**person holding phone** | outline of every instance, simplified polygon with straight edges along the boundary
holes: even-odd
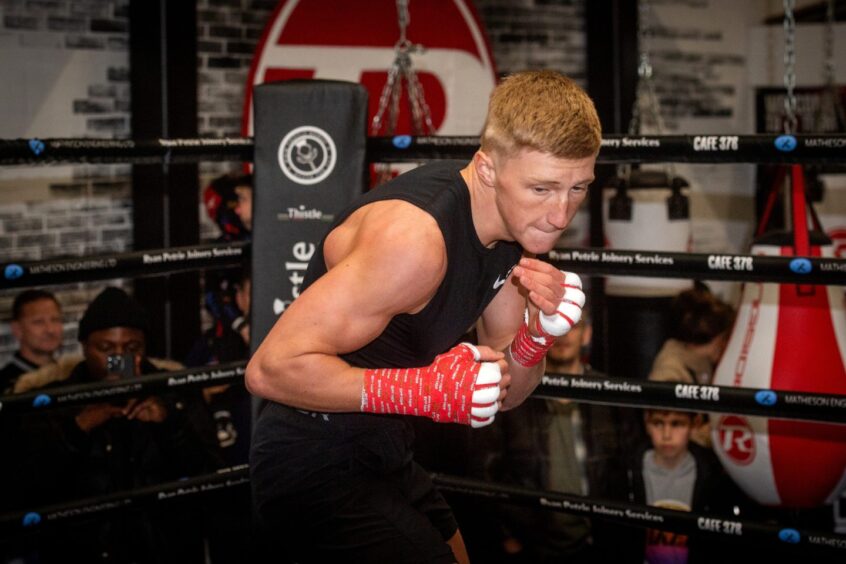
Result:
[[[58,409],[27,416],[22,451],[16,458],[28,508],[113,493],[209,472],[222,466],[212,419],[200,396],[186,391],[177,398],[163,394]],[[78,338],[82,346],[83,360],[68,370],[23,375],[20,380],[39,379],[43,388],[107,380],[130,379],[139,375],[178,369],[178,363],[147,358],[146,347],[149,326],[145,310],[121,288],[108,287],[90,303],[79,324]],[[118,561],[147,561],[156,554],[173,554],[175,561],[196,561],[203,548],[198,516],[187,518],[180,510],[163,515],[154,509],[124,514],[104,520],[90,520],[56,531],[56,537],[41,543],[43,561],[96,561],[106,554]]]

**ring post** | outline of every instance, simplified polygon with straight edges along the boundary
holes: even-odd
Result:
[[[366,89],[358,83],[322,80],[293,80],[259,85],[254,92],[255,131],[252,266],[251,346],[254,351],[280,315],[299,293],[306,267],[318,243],[337,214],[356,196],[364,192],[366,167],[365,159],[368,101]]]

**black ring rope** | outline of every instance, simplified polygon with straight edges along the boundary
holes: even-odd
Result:
[[[599,500],[588,497],[549,491],[540,491],[527,488],[434,473],[433,481],[441,490],[491,499],[496,501],[531,506],[606,520],[639,527],[647,527],[745,542],[752,542],[780,546],[792,546],[802,549],[813,547],[846,550],[846,536],[822,532],[799,530],[768,523],[740,520],[693,512],[679,511],[623,502]]]
[[[139,376],[130,380],[104,381],[37,389],[18,394],[0,396],[0,417],[50,409],[159,393],[169,390],[202,387],[233,383],[243,383],[246,361],[235,362]]]
[[[117,510],[137,508],[187,497],[195,497],[224,489],[237,487],[249,483],[249,467],[245,464],[219,470],[213,473],[155,485],[42,507],[0,514],[0,537],[6,537],[28,531],[38,532],[45,526],[60,525],[73,519],[98,516]]]
[[[559,268],[587,275],[608,275],[715,280],[777,282],[801,284],[846,285],[846,258],[790,257],[732,254],[677,253],[653,251],[621,250],[601,248],[567,248],[550,251],[549,260]],[[0,290],[37,285],[48,285],[134,276],[148,276],[217,267],[239,266],[249,253],[249,242],[227,242],[122,253],[24,262],[0,263],[3,277],[0,281]]]
[[[641,162],[646,163],[678,162],[695,163],[770,163],[845,164],[846,135],[643,135],[639,136],[605,135],[597,162],[604,163]],[[221,158],[236,161],[253,161],[253,138],[234,138],[117,139],[54,138],[50,139],[0,139],[0,165],[24,164],[93,163],[157,162],[166,159],[170,162],[195,162]],[[419,136],[400,135],[392,137],[369,137],[367,143],[367,159],[371,162],[400,163],[450,158],[467,159],[477,150],[479,141],[478,136]]]
[[[686,411],[707,412],[738,413],[783,419],[821,421],[846,424],[846,396],[795,391],[650,381],[646,380],[596,376],[587,377],[573,374],[547,374],[542,377],[541,382],[533,392],[532,397],[559,398],[632,407],[655,407]]]
[[[739,413],[776,418],[841,423],[846,423],[846,396],[794,391],[676,383],[596,376],[586,377],[570,374],[546,374],[531,397],[550,398],[567,398],[575,400],[632,407],[663,407],[688,411]],[[20,394],[0,396],[0,417],[115,399],[133,397],[175,389],[200,387],[228,383],[243,383],[246,361],[140,376],[129,381],[105,381],[28,391]]]
[[[110,254],[54,259],[37,261],[0,263],[1,272],[0,289],[59,284],[65,283],[128,277],[148,276],[211,268],[239,266],[248,255],[249,242],[227,242]]]
[[[800,284],[846,285],[846,259],[810,257],[793,257],[729,254],[681,253],[635,250],[622,250],[602,248],[566,248],[550,251],[549,260],[559,268],[587,275],[633,275],[645,277],[675,278],[715,280],[777,282]]]
[[[37,139],[10,139],[0,140],[0,165],[25,164],[90,163],[156,163],[164,161],[171,163],[198,162],[221,158],[234,161],[253,161],[254,142],[252,138],[226,138],[123,139],[63,138]]]
[[[588,497],[549,491],[540,491],[527,488],[439,474],[432,474],[433,481],[441,490],[487,498],[502,502],[512,503],[607,520],[638,527],[650,527],[690,534],[724,538],[739,541],[794,546],[798,548],[815,547],[846,550],[846,536],[789,528],[773,524],[727,518],[693,512],[686,512],[622,502],[600,500]],[[249,482],[249,466],[241,465],[214,473],[156,485],[43,507],[5,513],[0,515],[0,535],[9,536],[25,531],[36,531],[46,526],[60,524],[79,518],[105,515],[112,511],[137,508],[187,497],[195,497],[228,488],[243,486]]]

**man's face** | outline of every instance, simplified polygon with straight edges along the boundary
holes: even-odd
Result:
[[[691,416],[685,413],[669,411],[671,412],[649,412],[646,418],[646,429],[654,449],[656,457],[659,461],[666,461],[674,464],[679,461],[682,455],[686,452],[692,428]]]
[[[21,314],[19,319],[11,322],[11,330],[18,341],[21,349],[25,356],[29,353],[38,355],[53,354],[62,345],[63,328],[61,311],[57,303],[51,299],[45,298],[26,303],[21,309]]]
[[[244,225],[248,230],[252,230],[252,187],[244,185],[236,186],[235,190],[238,200],[235,209],[236,214],[238,215]]]
[[[586,197],[589,185],[594,179],[595,156],[581,159],[563,159],[539,151],[524,149],[511,156],[493,154],[493,160],[495,169],[496,195],[497,206],[506,228],[511,237],[530,253],[543,254],[552,249]]]
[[[83,344],[83,352],[87,366],[92,377],[98,380],[107,379],[117,379],[117,375],[109,375],[107,368],[107,357],[111,355],[118,355],[131,354],[135,359],[135,374],[139,373],[140,362],[145,353],[145,337],[143,331],[134,328],[122,327],[111,328],[93,331],[87,338]]]

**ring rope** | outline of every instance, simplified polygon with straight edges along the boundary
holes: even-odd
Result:
[[[249,254],[249,242],[239,241],[136,251],[124,253],[98,255],[86,257],[70,257],[40,261],[14,262],[0,263],[0,270],[3,276],[0,280],[0,289],[48,285],[115,278],[148,276],[212,268],[239,266]]]
[[[102,381],[48,388],[41,388],[23,393],[0,396],[0,417],[64,407],[158,393],[169,390],[193,388],[232,383],[243,383],[246,365],[246,360],[230,363],[138,376],[130,380]]]
[[[839,395],[782,390],[691,384],[598,376],[585,377],[573,374],[545,374],[531,397],[559,398],[632,407],[652,407],[701,412],[739,413],[783,419],[821,421],[846,424],[846,396]]]
[[[441,490],[545,509],[607,520],[638,527],[658,527],[687,534],[782,546],[793,546],[800,549],[815,547],[846,550],[846,536],[784,527],[777,524],[753,522],[748,520],[728,519],[700,513],[679,511],[629,503],[600,500],[589,497],[481,481],[436,473],[432,475],[433,481]],[[0,514],[0,537],[6,537],[28,531],[36,532],[48,525],[59,525],[78,518],[103,515],[116,510],[136,508],[240,486],[249,483],[249,465],[240,465],[209,474],[172,482],[39,508]]]
[[[609,520],[627,525],[655,528],[743,542],[752,542],[780,546],[790,545],[804,550],[812,547],[846,550],[846,536],[829,533],[794,529],[773,524],[719,517],[713,515],[681,511],[614,501],[599,500],[589,497],[550,491],[540,491],[527,488],[440,474],[433,474],[433,480],[440,490],[493,499],[497,501],[532,506],[594,518]]]
[[[598,163],[624,163],[628,162],[659,163],[676,162],[697,163],[846,164],[846,134],[813,134],[806,135],[605,135],[598,158]],[[233,161],[253,161],[254,147],[253,138],[234,138],[116,139],[54,138],[50,139],[0,139],[0,165],[26,164],[89,163],[159,162],[166,158],[175,163],[225,159]],[[367,161],[390,163],[415,162],[448,158],[469,159],[478,148],[479,138],[475,136],[417,136],[402,135],[390,137],[369,137],[367,141]]]
[[[192,497],[239,486],[249,483],[249,467],[245,464],[233,467],[221,469],[214,473],[154,485],[132,490],[120,492],[37,508],[0,514],[0,538],[6,538],[28,531],[37,532],[49,525],[60,525],[75,519],[102,515],[117,510],[136,508],[188,497]]]
[[[549,252],[550,261],[560,269],[577,271],[586,275],[635,275],[645,277],[721,280],[748,282],[774,282],[829,285],[843,285],[846,271],[846,259],[810,257],[786,257],[732,254],[677,253],[654,251],[624,250],[588,247],[559,249]],[[23,262],[0,263],[4,277],[0,281],[0,290],[37,285],[48,285],[134,276],[148,276],[194,270],[240,265],[249,253],[250,243],[241,241],[138,251],[124,253]]]
[[[648,277],[761,282],[778,282],[799,284],[844,285],[846,270],[846,259],[811,257],[791,257],[731,254],[678,253],[638,250],[623,250],[603,248],[566,248],[550,251],[549,259],[558,269],[575,271],[585,275],[634,275]]]
[[[687,411],[739,413],[775,418],[846,423],[846,396],[794,391],[676,383],[598,376],[585,377],[572,374],[546,374],[532,394],[533,398],[561,398],[631,407],[665,407]],[[200,387],[226,383],[243,383],[246,361],[140,376],[129,381],[105,381],[35,390],[19,394],[0,396],[0,417],[33,412],[100,401],[158,393],[169,390]]]

